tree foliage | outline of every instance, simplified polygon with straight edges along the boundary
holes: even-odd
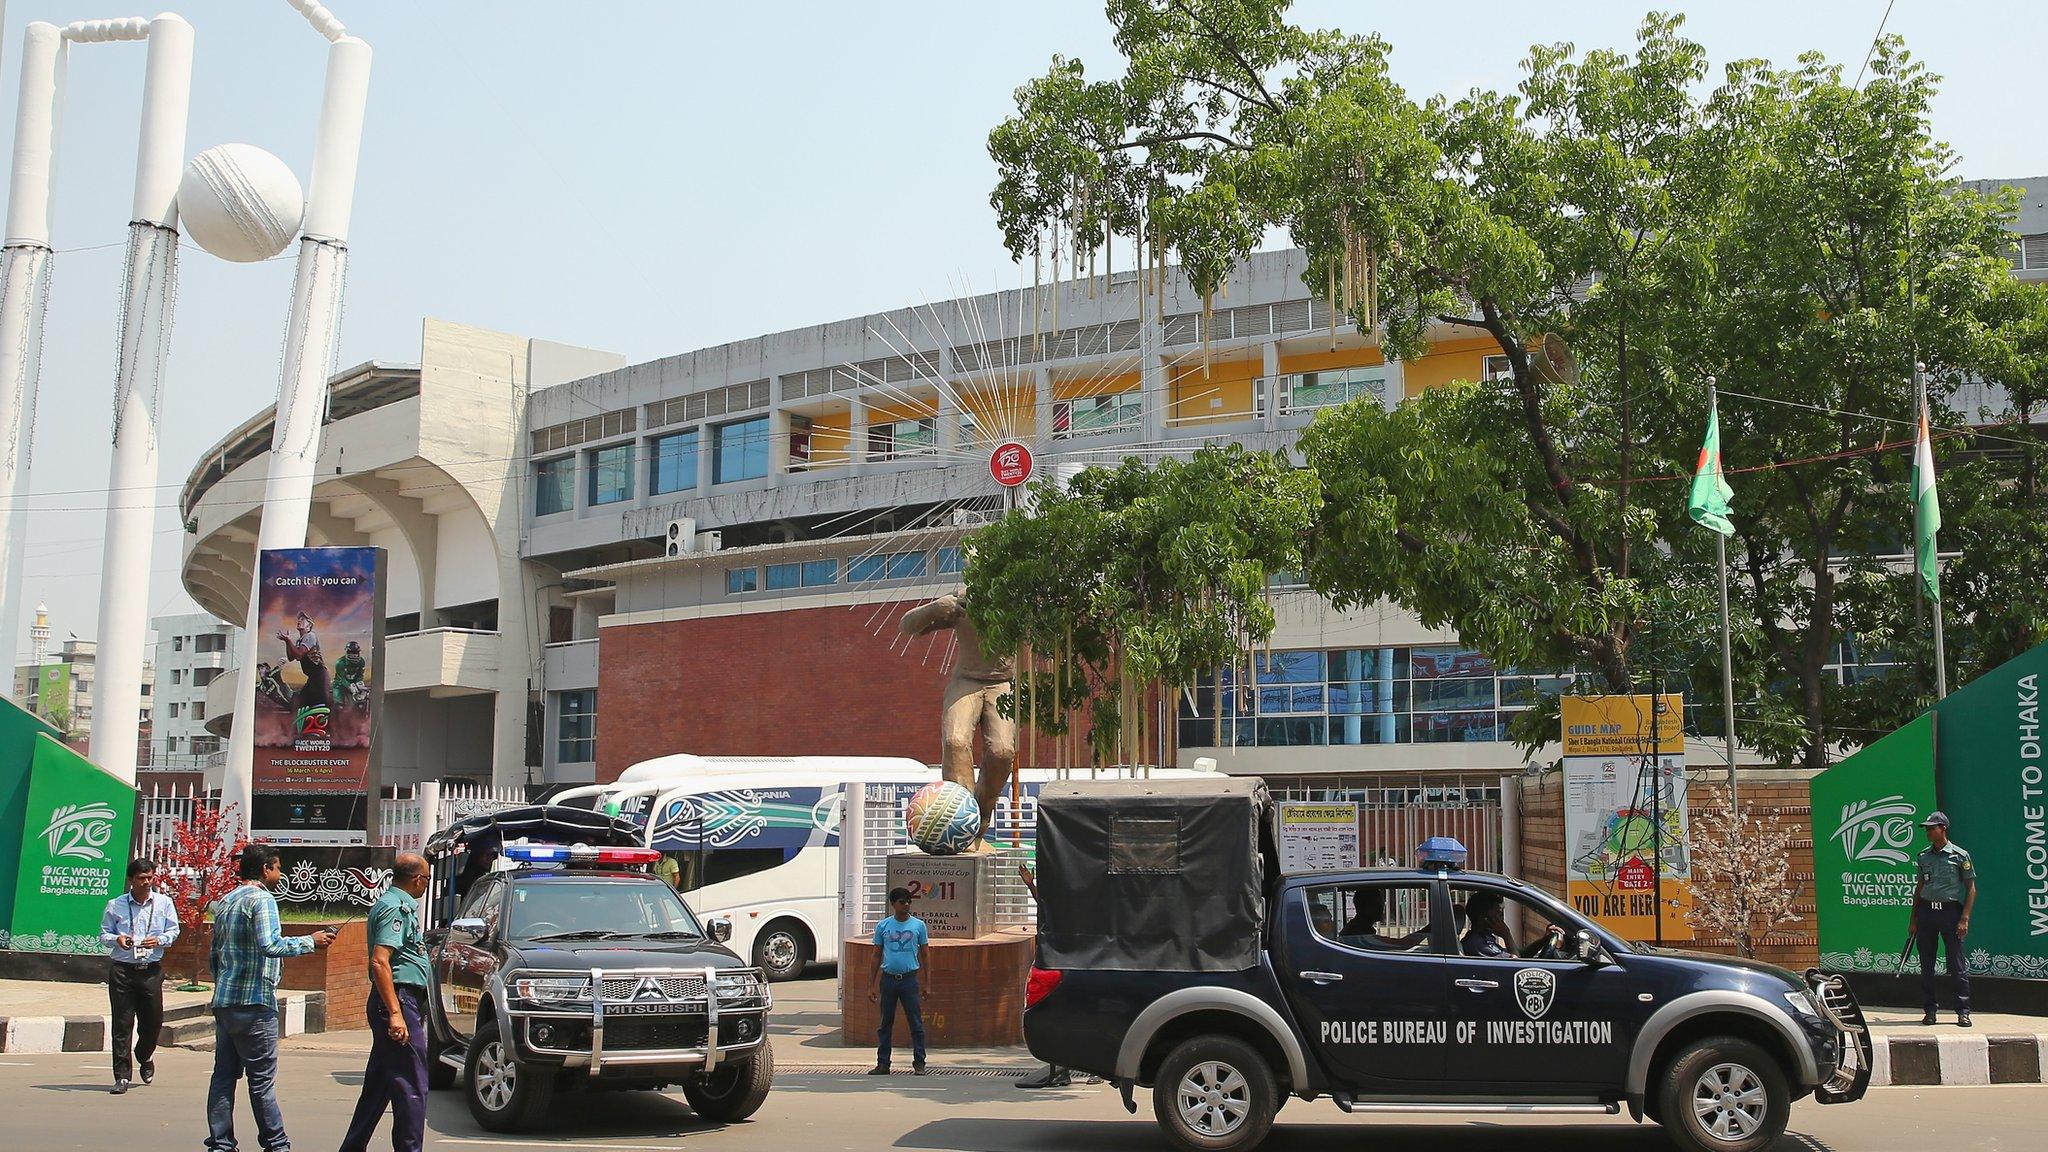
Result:
[[[239,825],[232,817],[234,805],[223,806],[196,798],[190,816],[173,826],[171,841],[162,865],[162,888],[172,900],[184,932],[196,941],[207,911],[238,884],[238,857],[246,841],[232,834]],[[194,947],[190,983],[197,984],[205,958],[204,947]]]
[[[1727,64],[1711,88],[1706,54],[1673,16],[1646,16],[1631,52],[1534,46],[1516,91],[1414,99],[1390,79],[1384,40],[1294,26],[1280,0],[1110,0],[1123,76],[1097,80],[1068,58],[1017,91],[1018,112],[989,136],[1000,179],[991,198],[1012,253],[1090,249],[1124,233],[1158,266],[1175,261],[1205,301],[1266,234],[1278,230],[1309,254],[1305,283],[1402,358],[1449,338],[1478,338],[1507,362],[1505,375],[1433,391],[1389,413],[1362,402],[1322,415],[1300,445],[1322,488],[1307,566],[1314,587],[1341,607],[1395,600],[1508,665],[1582,669],[1601,691],[1633,691],[1648,668],[1692,684],[1696,701],[1719,702],[1712,537],[1684,517],[1684,488],[1705,420],[1705,376],[1721,379],[1724,457],[1736,474],[1733,606],[1744,742],[1815,764],[1870,717],[1920,699],[1915,680],[1838,690],[1834,668],[1845,639],[1898,652],[1911,644],[1908,587],[1878,557],[1911,534],[1906,453],[1896,447],[1912,411],[1912,363],[1924,361],[1937,407],[1974,371],[2026,361],[2027,298],[2005,290],[2006,201],[1978,196],[1950,179],[1955,158],[1928,130],[1935,80],[1893,38],[1878,43],[1860,87],[1816,55],[1783,69],[1756,60]],[[1956,508],[1963,534],[2013,527],[2038,504],[2038,486],[2006,499],[2007,518]],[[1967,568],[1956,575],[1983,611],[2005,573]],[[2007,651],[2048,618],[2039,613],[1986,630]],[[1997,461],[1981,486],[1957,480],[1957,494],[2011,493]],[[1533,743],[1545,717],[1530,716],[1517,737]]]
[[[1083,471],[1065,487],[1048,478],[1032,486],[1030,510],[1009,515],[975,534],[966,567],[967,607],[989,651],[1021,656],[1019,713],[1048,735],[1065,735],[1076,709],[1088,709],[1092,750],[1102,760],[1127,760],[1155,743],[1139,697],[1162,699],[1270,637],[1276,621],[1266,592],[1270,573],[1300,568],[1316,501],[1315,477],[1281,460],[1234,445],[1197,450],[1190,458]]]

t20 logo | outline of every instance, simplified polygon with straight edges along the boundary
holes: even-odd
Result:
[[[1872,861],[1893,864],[1905,864],[1910,858],[1906,850],[1913,843],[1916,808],[1901,796],[1891,795],[1876,801],[1857,801],[1843,806],[1838,827],[1833,834],[1850,862]]]
[[[107,860],[105,848],[112,836],[116,815],[112,806],[104,802],[93,802],[88,804],[61,806],[53,811],[49,822],[41,834],[45,838],[52,856],[85,860]]]

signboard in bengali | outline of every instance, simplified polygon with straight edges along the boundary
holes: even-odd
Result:
[[[375,731],[381,702],[384,550],[376,548],[307,548],[264,551],[260,560],[256,683],[253,823],[258,835],[281,841],[361,843],[373,833],[371,796],[377,794]]]
[[[1282,802],[1277,805],[1282,870],[1287,873],[1357,869],[1360,865],[1359,807],[1355,802],[1320,803]]]
[[[43,733],[34,745],[7,946],[17,950],[97,954],[103,951],[98,928],[107,902],[123,889],[135,807],[135,789]]]
[[[1654,700],[1657,725],[1651,726],[1652,696],[1563,697],[1566,898],[1580,911],[1628,940],[1686,941],[1692,939],[1689,834],[1679,694],[1667,694]]]
[[[1916,856],[1926,845],[1918,825],[1936,806],[1933,764],[1935,719],[1929,712],[1815,777],[1810,785],[1820,959],[1823,969],[1840,972],[1896,972],[1917,881]]]

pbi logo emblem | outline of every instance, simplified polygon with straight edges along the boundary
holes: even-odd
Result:
[[[299,710],[296,716],[296,736],[301,739],[327,739],[329,735],[330,710],[325,706],[318,705]]]
[[[112,837],[116,816],[114,809],[104,801],[58,807],[52,812],[50,820],[41,834],[46,840],[50,853],[56,857],[95,861],[108,859],[105,847]]]
[[[1905,864],[1910,858],[1906,850],[1913,844],[1916,812],[1914,805],[1898,795],[1891,795],[1876,801],[1859,800],[1843,806],[1837,828],[1832,838],[1839,842],[1849,862],[1876,862],[1896,865]]]
[[[1547,969],[1530,968],[1520,970],[1515,973],[1513,981],[1517,1003],[1528,1018],[1534,1020],[1543,1018],[1553,1004],[1555,992],[1555,976]]]

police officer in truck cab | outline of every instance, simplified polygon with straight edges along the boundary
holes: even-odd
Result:
[[[1923,1025],[1935,1025],[1937,1008],[1935,963],[1937,944],[1946,950],[1948,974],[1954,978],[1957,1021],[1962,1028],[1972,1027],[1969,977],[1963,954],[1976,894],[1976,877],[1972,855],[1948,839],[1949,818],[1937,810],[1921,822],[1931,845],[1917,857],[1918,878],[1908,934],[1918,946],[1924,1009]]]
[[[1483,890],[1473,894],[1463,907],[1470,926],[1459,943],[1464,956],[1503,959],[1563,959],[1564,933],[1557,925],[1550,925],[1545,932],[1518,953],[1504,915],[1504,897],[1498,892]]]

